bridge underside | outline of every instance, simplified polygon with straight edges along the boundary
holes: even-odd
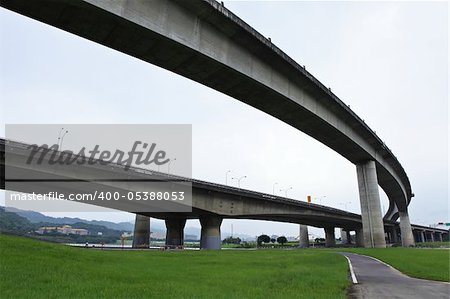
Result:
[[[406,211],[411,195],[409,182],[402,167],[384,144],[353,112],[311,75],[270,42],[230,12],[213,1],[113,1],[109,2],[93,0],[61,1],[45,0],[41,1],[13,0],[2,0],[1,5],[9,9],[153,64],[191,79],[235,98],[271,115],[315,138],[342,155],[355,164],[372,160],[376,161],[378,182],[394,205],[390,205],[388,213],[390,219],[398,217],[394,209]]]
[[[359,183],[371,183],[364,188],[360,188],[360,197],[363,217],[364,243],[372,247],[383,246],[383,221],[379,212],[379,196],[372,192],[380,184],[391,202],[385,220],[394,220],[400,216],[403,234],[411,236],[404,246],[413,245],[407,207],[412,196],[411,188],[407,175],[398,160],[375,133],[354,112],[308,72],[264,37],[215,1],[127,1],[73,0],[53,1],[1,0],[1,6],[106,46],[176,73],[219,91],[256,108],[304,132],[337,152],[361,169],[370,164],[372,172],[366,172],[376,179],[368,180],[362,175]],[[240,207],[234,209],[213,207],[204,200],[196,200],[195,208],[231,218],[246,217],[253,219],[267,218],[300,223],[305,220],[313,221],[312,213],[316,218],[315,223],[330,224],[324,220],[328,215],[335,220],[335,224],[345,218],[345,223],[339,224],[348,226],[360,223],[360,218],[328,210],[319,211],[311,206],[310,213],[291,215],[283,202],[284,207],[270,203],[271,211],[261,206],[239,201]],[[203,218],[206,227],[217,225],[217,221]],[[217,229],[210,230],[216,245]],[[375,237],[378,241],[369,243]]]

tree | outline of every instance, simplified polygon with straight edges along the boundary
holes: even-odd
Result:
[[[287,238],[285,236],[281,236],[277,238],[277,243],[279,243],[283,245],[286,243],[287,243]]]
[[[276,239],[275,238],[271,238],[270,242],[273,243],[277,242],[276,241]]]
[[[224,244],[239,244],[241,243],[241,239],[238,237],[234,238],[230,236],[230,237],[225,238],[222,242]]]
[[[258,246],[259,245],[261,245],[263,243],[269,243],[271,239],[268,235],[262,234],[264,235],[260,235],[257,239]]]
[[[323,238],[315,238],[315,243],[317,244],[326,242],[325,241],[325,239]]]

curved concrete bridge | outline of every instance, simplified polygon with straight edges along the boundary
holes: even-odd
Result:
[[[369,247],[385,247],[386,243],[378,189],[379,184],[389,197],[390,206],[384,220],[396,220],[399,216],[403,246],[409,246],[415,244],[408,215],[407,207],[413,195],[410,183],[405,171],[395,156],[378,136],[351,109],[300,65],[218,2],[211,0],[184,1],[180,0],[154,1],[125,1],[86,0],[56,1],[0,0],[0,6],[67,31],[174,72],[224,93],[271,115],[311,136],[342,155],[356,165],[361,206],[364,246]]]
[[[360,215],[332,208],[291,199],[229,186],[132,167],[125,171],[126,166],[113,163],[74,164],[61,167],[50,162],[53,156],[63,156],[62,152],[52,151],[43,159],[43,163],[27,163],[32,150],[31,145],[8,140],[0,139],[0,188],[27,193],[35,192],[45,194],[51,191],[86,194],[99,191],[128,193],[130,191],[138,192],[143,190],[150,191],[153,187],[148,182],[160,181],[173,183],[182,182],[192,186],[192,200],[190,208],[174,212],[174,206],[155,204],[151,201],[131,201],[126,198],[119,201],[89,201],[83,202],[124,211],[137,213],[133,243],[134,247],[148,247],[150,233],[149,216],[165,220],[167,229],[166,246],[183,246],[184,228],[187,219],[200,219],[202,228],[201,235],[201,248],[210,249],[221,249],[221,238],[220,227],[223,219],[246,219],[267,220],[300,224],[300,247],[308,247],[309,243],[307,225],[324,228],[326,237],[326,246],[331,247],[335,245],[335,227],[341,228],[342,244],[351,244],[350,231],[355,231],[356,246],[364,246],[362,227],[363,223]],[[413,226],[418,242],[441,240],[448,231],[418,226]],[[399,239],[398,226],[397,222],[385,220],[383,226],[387,233],[387,241],[396,243]]]

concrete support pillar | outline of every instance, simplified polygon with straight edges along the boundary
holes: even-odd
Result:
[[[443,240],[442,233],[438,233],[439,239],[437,239],[441,242],[443,242]]]
[[[335,232],[334,227],[326,227],[324,228],[325,232],[325,246],[328,247],[333,247],[336,245],[335,238]]]
[[[376,165],[374,161],[369,161],[357,165],[357,172],[358,184],[360,199],[362,221],[363,225],[364,247],[373,248],[382,248],[386,247],[385,235],[381,209],[376,170]]]
[[[309,226],[300,224],[299,229],[299,247],[301,248],[305,248],[309,247],[309,242],[308,227]]]
[[[347,231],[346,231],[342,228],[340,229],[341,239],[341,243],[344,244],[349,244],[349,239],[347,235]]]
[[[426,242],[424,231],[420,231],[419,234],[420,232],[420,242],[424,243],[425,242]]]
[[[183,246],[184,242],[184,228],[186,223],[186,219],[180,218],[167,218],[169,219],[165,219],[166,229],[166,238],[165,245],[167,246],[171,246],[175,247],[179,246]]]
[[[402,245],[403,247],[407,247],[414,246],[415,244],[411,226],[408,214],[405,210],[405,212],[399,212],[400,220],[400,229],[401,233]]]
[[[434,233],[435,232],[431,231],[431,242],[435,242],[435,238]]]
[[[220,228],[222,221],[222,217],[209,215],[207,216],[201,216],[200,219],[201,226],[201,230],[200,249],[210,249],[221,250],[221,233]]]
[[[150,236],[150,218],[142,215],[136,214],[133,239],[132,246],[134,248],[149,248]]]
[[[386,230],[385,228],[385,230],[387,233],[388,238],[387,239],[387,243],[392,243],[392,231],[390,230]]]
[[[355,239],[357,247],[364,247],[364,240],[363,233],[363,229],[361,228],[362,229],[357,229],[355,232]]]
[[[393,243],[398,243],[399,241],[397,228],[395,227],[393,227],[392,230],[392,239]]]
[[[352,240],[351,235],[349,230],[347,230],[346,233],[347,238],[348,242],[348,244],[352,244]]]

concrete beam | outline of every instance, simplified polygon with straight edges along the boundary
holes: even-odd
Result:
[[[300,224],[299,229],[299,247],[302,248],[308,248],[309,246],[309,245],[308,226]]]
[[[184,244],[184,228],[186,223],[186,219],[184,218],[167,218],[166,220],[165,218],[166,230],[166,238],[165,245],[168,246],[174,246],[176,247],[185,245]]]
[[[200,216],[201,231],[200,248],[202,249],[206,249],[221,250],[221,232],[220,227],[223,219],[219,216],[208,215],[208,216]]]
[[[357,173],[359,192],[360,196],[361,214],[363,227],[364,243],[364,247],[371,248],[385,248],[386,246],[384,227],[383,221],[378,187],[378,183],[376,165],[375,161],[368,161],[364,163],[357,164]]]
[[[411,226],[408,214],[407,212],[403,212],[399,211],[400,221],[400,227],[402,243],[402,246],[407,247],[414,246],[415,244]]]
[[[334,227],[326,227],[325,229],[324,227],[325,233],[325,246],[328,247],[333,247],[336,245],[335,236],[335,232]]]
[[[150,219],[149,217],[137,214],[136,217],[135,222],[133,239],[132,246],[134,248],[149,248],[150,242]]]

